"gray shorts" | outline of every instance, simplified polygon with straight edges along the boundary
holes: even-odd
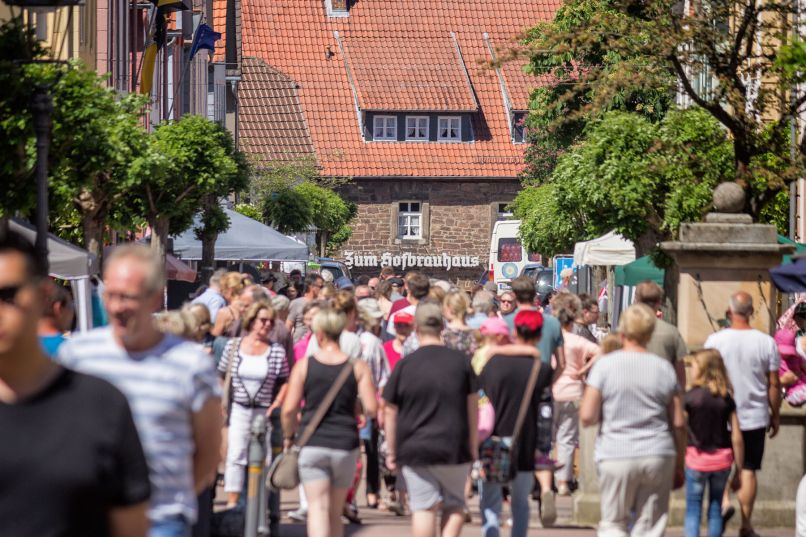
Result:
[[[470,472],[471,465],[467,463],[454,465],[407,466],[403,466],[401,470],[408,491],[409,503],[411,511],[418,511],[429,510],[441,503],[443,509],[456,510],[465,508],[464,492],[465,484]]]
[[[328,480],[333,488],[349,488],[352,484],[356,470],[356,464],[360,449],[344,450],[311,446],[305,446],[300,451],[298,460],[300,480],[303,484],[308,482]]]

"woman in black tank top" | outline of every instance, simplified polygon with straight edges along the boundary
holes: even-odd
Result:
[[[300,451],[299,458],[300,477],[309,505],[307,520],[308,536],[341,537],[343,533],[341,515],[347,492],[352,482],[358,455],[359,440],[356,416],[357,401],[361,402],[366,417],[374,417],[377,409],[377,400],[370,370],[365,362],[357,361],[352,364],[353,374],[349,375],[308,442]],[[291,372],[288,391],[282,408],[282,422],[286,448],[291,448],[296,433],[301,433],[310,422],[350,358],[339,347],[339,338],[345,324],[345,316],[330,309],[323,309],[314,317],[312,329],[320,348],[318,352],[298,362]],[[299,406],[302,400],[306,401],[301,413],[303,419],[298,423]]]

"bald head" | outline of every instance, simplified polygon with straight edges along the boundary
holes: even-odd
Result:
[[[752,296],[745,291],[739,291],[731,296],[729,303],[729,308],[732,315],[741,316],[749,319],[754,312]]]

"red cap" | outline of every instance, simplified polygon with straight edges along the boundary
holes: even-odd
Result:
[[[414,323],[414,316],[407,312],[398,312],[393,318],[394,324],[398,324],[411,325]]]
[[[521,310],[515,315],[514,323],[516,327],[522,326],[527,328],[528,330],[533,331],[540,329],[543,325],[543,317],[542,313],[536,310]]]

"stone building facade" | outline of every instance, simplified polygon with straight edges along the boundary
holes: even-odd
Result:
[[[353,275],[376,275],[382,266],[389,265],[402,272],[413,267],[431,276],[465,281],[478,279],[488,266],[490,236],[494,222],[503,217],[502,209],[513,200],[521,185],[517,179],[472,179],[458,180],[445,178],[425,181],[412,179],[388,181],[373,179],[356,180],[342,190],[344,196],[357,204],[358,213],[353,225],[353,236],[343,248],[340,255],[352,268]],[[400,200],[411,200],[420,202],[421,220],[421,239],[400,238]]]
[[[345,179],[341,193],[359,207],[351,238],[337,256],[353,263],[354,274],[376,274],[387,263],[402,272],[412,268],[449,280],[477,280],[487,269],[492,227],[518,193],[525,152],[524,118],[528,112],[531,90],[549,80],[524,73],[524,59],[500,63],[517,45],[517,39],[527,28],[551,19],[563,0],[446,0],[432,3],[415,0],[300,0],[268,3],[243,0],[237,6],[239,55],[243,60],[243,79],[238,85],[239,144],[264,167],[275,161],[314,157],[322,176]],[[220,8],[227,0],[213,0]]]

